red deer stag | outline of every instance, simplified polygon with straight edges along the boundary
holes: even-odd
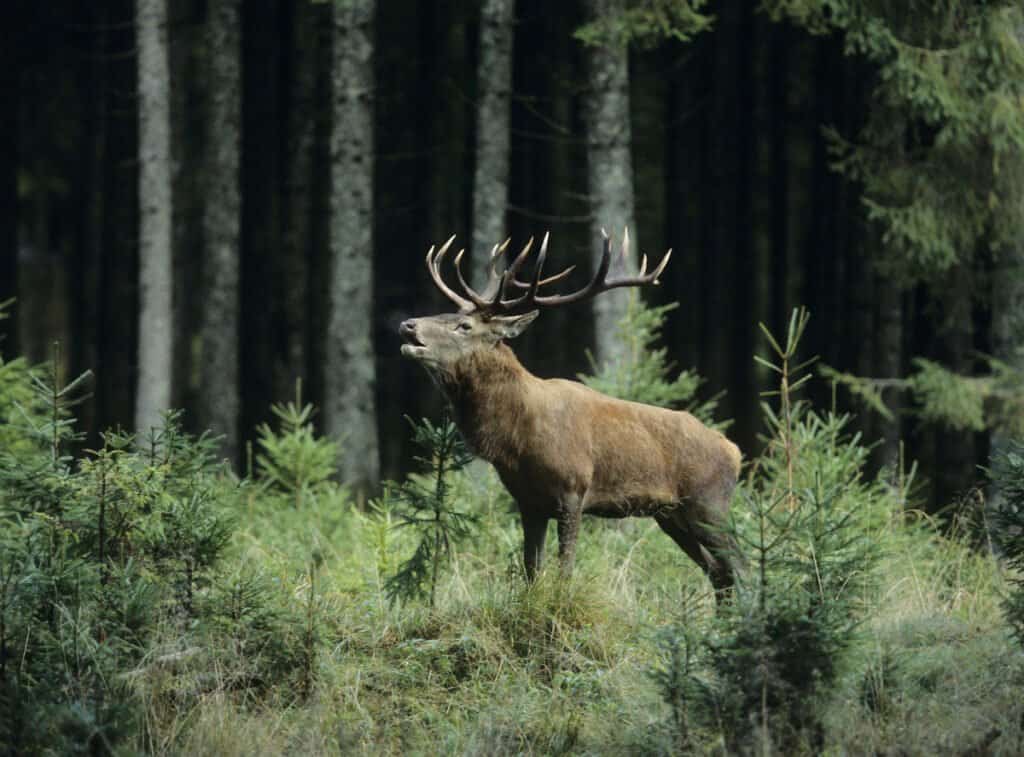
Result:
[[[504,341],[522,333],[542,309],[580,302],[613,288],[655,284],[669,261],[671,249],[652,272],[646,273],[646,255],[638,275],[608,279],[612,245],[606,234],[602,258],[589,284],[569,294],[542,294],[551,284],[568,276],[573,267],[547,278],[541,278],[549,237],[545,234],[531,277],[525,282],[518,273],[531,252],[532,239],[500,275],[496,266],[508,243],[491,251],[489,283],[481,294],[468,285],[460,268],[464,250],[455,257],[455,271],[464,294],[456,293],[442,278],[441,265],[455,236],[437,250],[431,246],[425,261],[436,287],[459,307],[459,312],[406,320],[401,324],[402,354],[421,362],[438,383],[452,406],[455,422],[473,451],[492,464],[519,507],[524,534],[524,559],[527,576],[532,580],[541,564],[548,520],[556,519],[562,571],[571,572],[582,513],[607,517],[650,516],[708,575],[719,599],[733,584],[736,555],[734,544],[724,531],[731,496],[738,477],[741,455],[735,444],[688,413],[611,398],[572,380],[542,380],[525,369]],[[621,251],[625,259],[629,244],[627,232]]]

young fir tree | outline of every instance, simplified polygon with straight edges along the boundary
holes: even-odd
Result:
[[[316,409],[310,404],[303,404],[301,382],[297,382],[295,402],[272,405],[271,410],[280,422],[280,430],[275,432],[268,424],[263,424],[257,429],[259,450],[255,457],[258,479],[266,489],[288,499],[297,510],[301,510],[308,500],[332,491],[335,487],[330,480],[335,473],[338,456],[338,444],[330,439],[317,437],[312,422]]]
[[[390,498],[395,504],[396,527],[412,529],[420,539],[412,556],[402,563],[385,585],[390,600],[429,597],[430,606],[435,607],[437,585],[441,569],[450,561],[455,544],[469,536],[475,519],[472,515],[458,509],[453,499],[450,478],[473,460],[453,422],[446,418],[436,425],[425,419],[418,422],[410,421],[414,433],[413,442],[424,453],[416,458],[422,469],[421,473],[412,475],[404,482],[389,489]]]
[[[193,438],[180,431],[178,415],[168,413],[146,439],[120,432],[105,434],[102,447],[73,457],[71,442],[79,441],[69,409],[79,400],[87,375],[64,385],[56,371],[57,354],[48,371],[11,370],[0,364],[0,412],[10,444],[0,446],[0,743],[15,753],[111,752],[130,739],[137,729],[140,702],[132,697],[126,674],[143,661],[162,628],[188,634],[194,629],[196,592],[204,590],[226,545],[231,523],[217,504],[226,497],[221,469],[215,462],[210,438]]]
[[[756,463],[756,471],[740,490],[742,501],[736,508],[736,537],[748,559],[733,604],[722,607],[711,628],[694,639],[677,630],[669,634],[667,661],[657,679],[671,709],[678,742],[689,739],[693,725],[721,731],[731,751],[767,753],[819,752],[823,746],[823,699],[836,682],[844,652],[853,642],[876,553],[874,533],[885,525],[899,501],[882,482],[862,476],[869,450],[847,432],[849,417],[815,412],[796,396],[811,377],[796,360],[797,348],[808,319],[804,312],[794,312],[785,341],[779,341],[764,329],[774,355],[758,359],[778,377],[778,389],[767,394],[778,399],[778,405],[762,404],[767,429],[765,454]]]

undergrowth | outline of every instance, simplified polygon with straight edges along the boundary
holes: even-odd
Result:
[[[532,585],[522,579],[520,519],[491,469],[477,462],[444,472],[444,506],[474,517],[432,570],[425,598],[412,591],[404,603],[389,602],[388,585],[425,536],[401,524],[403,504],[393,495],[360,510],[332,474],[333,447],[311,431],[311,408],[300,399],[276,409],[277,425],[261,428],[251,475],[239,478],[214,458],[211,439],[183,434],[176,414],[146,439],[111,431],[100,449],[72,454],[74,398],[50,369],[0,363],[0,750],[6,753],[309,754],[391,754],[966,753],[1021,754],[1024,650],[1013,635],[1021,574],[969,537],[942,531],[914,509],[908,475],[875,479],[864,469],[868,446],[849,430],[849,419],[808,406],[793,392],[796,341],[782,339],[766,358],[788,376],[784,394],[765,399],[766,453],[748,464],[734,504],[734,527],[747,561],[733,604],[717,611],[703,575],[650,520],[585,521],[572,580],[547,571]]]

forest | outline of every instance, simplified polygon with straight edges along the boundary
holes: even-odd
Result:
[[[568,0],[388,0],[50,0],[12,0],[0,8],[5,106],[0,111],[0,753],[317,754],[1024,754],[1024,218],[1024,9],[1015,0]],[[582,288],[601,265],[603,230],[631,254],[613,264],[626,276],[673,253],[654,284],[547,309],[511,347],[537,377],[575,379],[611,396],[689,412],[736,443],[744,459],[727,529],[744,557],[736,588],[721,605],[702,571],[649,518],[583,519],[572,577],[554,567],[526,576],[519,512],[494,469],[471,454],[432,376],[401,353],[400,323],[454,310],[423,261],[450,237],[471,283],[483,283],[493,247],[546,243],[549,273],[575,267],[556,287]]]

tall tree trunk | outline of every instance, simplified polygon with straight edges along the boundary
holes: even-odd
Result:
[[[201,319],[200,397],[202,422],[222,437],[221,454],[234,462],[238,461],[240,420],[239,367],[240,359],[239,330],[240,303],[239,298],[241,229],[240,156],[241,135],[240,0],[210,0],[206,24],[208,91],[206,128],[205,205],[203,220],[203,271],[204,294]]]
[[[480,19],[476,127],[476,158],[473,189],[472,251],[475,257],[473,275],[477,285],[483,285],[487,277],[487,254],[494,244],[500,243],[507,235],[505,214],[508,197],[510,133],[510,94],[512,82],[514,0],[483,0]]]
[[[20,31],[15,19],[22,3],[10,3],[2,17],[4,27],[0,33],[0,85],[5,93],[5,104],[0,110],[0,303],[16,296],[18,285],[18,204],[17,180],[18,174],[18,127],[21,83],[18,63]],[[18,354],[18,338],[17,315],[16,310],[7,312],[10,319],[0,325],[0,355],[10,358]]]
[[[789,145],[787,123],[790,111],[788,104],[789,90],[789,50],[792,43],[792,35],[788,24],[776,23],[772,27],[770,81],[772,107],[769,134],[771,149],[771,169],[772,173],[771,200],[772,277],[771,316],[770,322],[773,333],[784,334],[790,315],[789,264],[790,245],[788,204],[789,174]]]
[[[635,225],[633,173],[631,154],[632,143],[629,98],[628,48],[622,47],[590,46],[586,50],[588,80],[584,105],[584,114],[588,152],[588,192],[590,200],[591,243],[596,254],[594,261],[595,270],[601,251],[601,228],[614,236],[616,250],[625,227],[629,228],[634,251],[639,238]],[[593,300],[596,357],[599,362],[614,361],[622,355],[624,346],[617,337],[617,328],[627,309],[629,290],[621,289],[608,292]],[[625,12],[625,0],[586,0],[587,22]],[[621,272],[622,259],[617,255],[613,258],[612,275]]]
[[[973,371],[973,318],[971,293],[975,287],[970,264],[960,264],[953,268],[939,294],[944,312],[940,357],[944,365],[960,375],[970,375]],[[935,495],[933,510],[938,510],[962,498],[975,481],[976,465],[975,435],[969,431],[939,427],[934,430],[936,462],[934,478]]]
[[[284,384],[292,384],[299,378],[308,388],[307,363],[309,358],[307,316],[310,297],[309,277],[312,249],[314,152],[317,136],[316,95],[321,36],[319,29],[323,7],[307,2],[297,2],[290,6],[290,43],[286,59],[289,73],[285,76],[288,121],[285,142],[283,240],[282,261],[283,309],[283,350],[277,355],[279,376],[275,378],[276,394]]]
[[[242,208],[241,323],[242,426],[246,434],[260,423],[271,420],[270,403],[293,396],[293,387],[274,387],[273,368],[278,345],[273,337],[280,320],[280,267],[283,166],[281,147],[282,52],[279,42],[279,30],[283,24],[285,0],[271,0],[259,4],[259,11],[242,13],[242,194],[244,201]],[[282,396],[274,393],[281,389],[286,390]]]
[[[876,294],[875,329],[875,357],[876,375],[880,378],[900,378],[904,376],[903,363],[904,321],[903,292],[890,276],[876,275],[874,290]],[[891,421],[879,417],[878,435],[880,443],[876,454],[879,465],[894,469],[899,463],[899,449],[901,438],[901,421],[902,401],[898,391],[892,391],[886,398],[888,406],[895,416]]]
[[[1019,188],[1024,180],[1024,156],[1020,156],[1013,169],[1005,168],[1003,173],[1013,176],[1017,183],[1009,188],[1006,197],[1017,206],[1010,210],[1019,220],[1014,240],[997,251],[993,274],[992,303],[992,346],[995,357],[1019,371],[1024,372],[1024,220],[1024,192]],[[1010,438],[1005,431],[995,430],[991,437],[991,450],[994,455],[1004,451]]]
[[[159,424],[161,412],[169,408],[171,400],[173,338],[172,194],[170,100],[167,12],[166,0],[137,0],[136,12],[139,136],[139,194],[140,216],[139,241],[139,304],[138,369],[135,420],[136,429],[141,433]]]
[[[325,387],[325,424],[328,434],[340,442],[339,471],[342,479],[364,493],[378,482],[379,460],[375,402],[375,357],[372,344],[373,306],[373,177],[374,158],[373,123],[374,82],[373,65],[375,0],[353,0],[334,6],[333,69],[333,121],[331,139],[331,182],[329,306]]]
[[[754,223],[755,142],[757,127],[754,120],[757,115],[755,93],[757,72],[754,68],[756,36],[754,6],[746,5],[740,11],[735,31],[737,57],[734,82],[736,98],[741,116],[736,133],[736,182],[733,188],[733,210],[736,233],[732,282],[735,289],[733,328],[728,337],[732,343],[733,358],[731,386],[734,394],[733,401],[735,425],[733,434],[736,442],[744,449],[753,449],[757,441],[758,414],[758,394],[754,379],[755,331],[759,316],[758,304],[760,297],[758,284],[761,277],[761,268],[753,231]]]

